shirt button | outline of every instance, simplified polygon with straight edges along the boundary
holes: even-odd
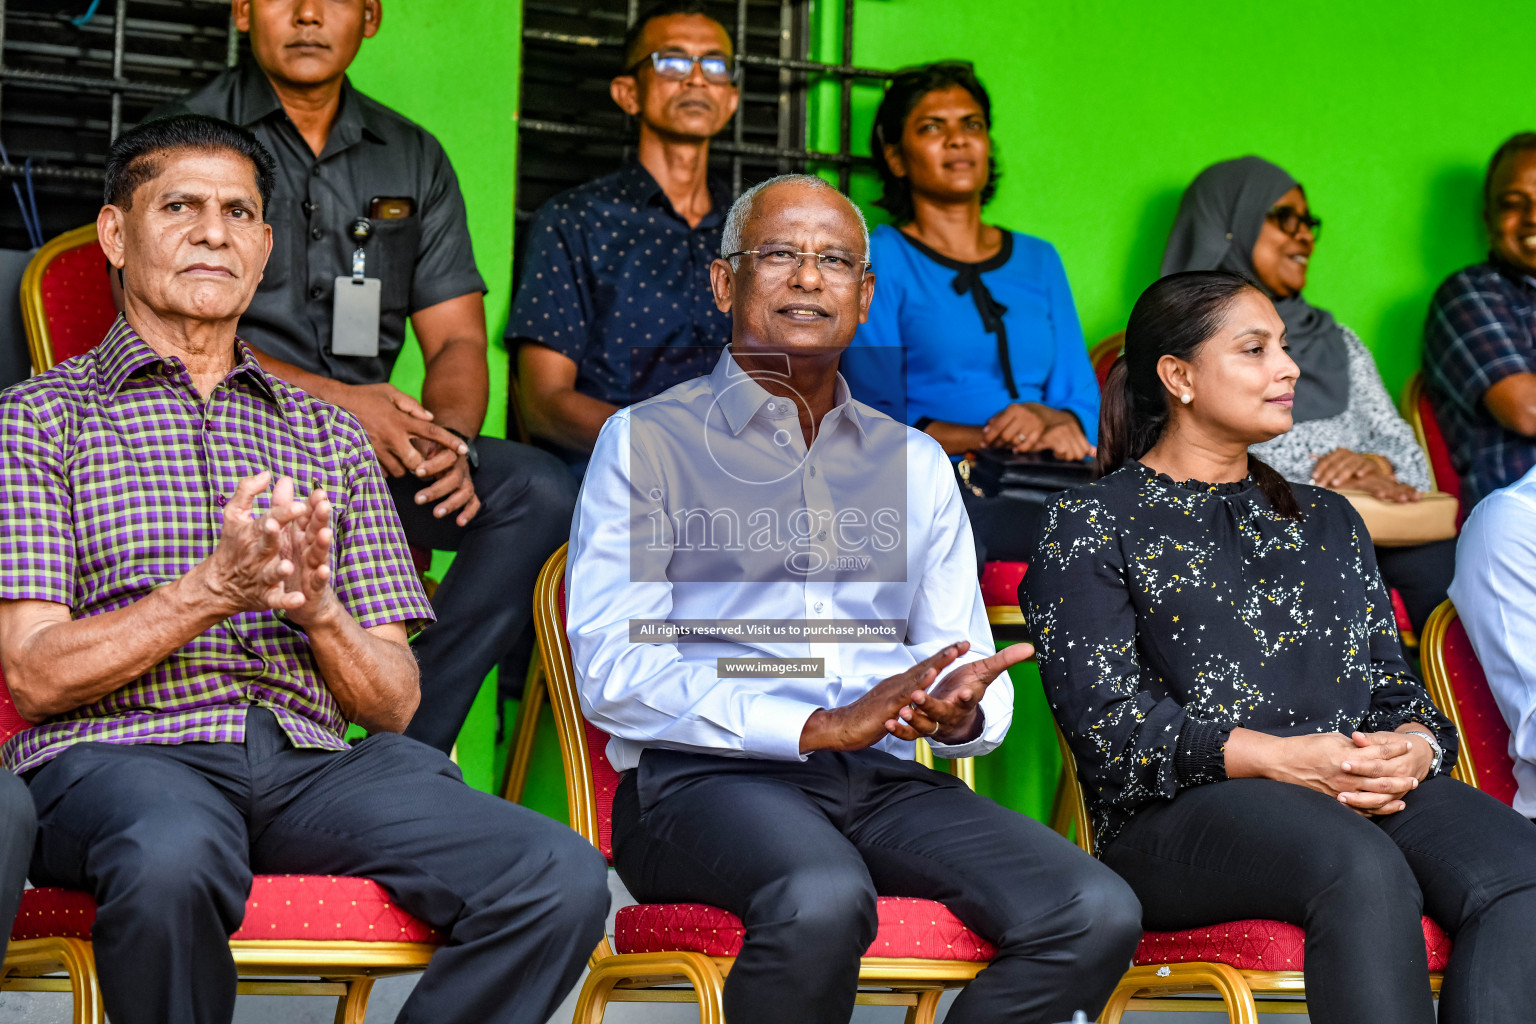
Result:
[[[317,177],[321,176],[321,166],[317,164],[312,167],[312,176]]]
[[[312,228],[310,232],[312,239],[317,240],[321,239],[323,236],[323,231],[317,227],[316,228]]]
[[[821,612],[823,608],[823,602],[817,601],[814,606],[814,611]]]
[[[323,287],[316,285],[311,287],[309,292],[311,299],[319,299],[323,293]]]
[[[825,530],[823,530],[818,533],[817,538],[820,542],[826,540],[827,534]]]
[[[221,494],[216,497],[216,503],[219,507],[223,507],[227,505],[228,499],[225,495]]]
[[[817,468],[813,465],[809,467],[809,472],[810,476],[815,477],[817,476]]]

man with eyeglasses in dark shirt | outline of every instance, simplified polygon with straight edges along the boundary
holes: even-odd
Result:
[[[352,87],[345,74],[364,41],[378,33],[383,13],[381,0],[237,0],[232,10],[237,28],[249,34],[252,59],[219,76],[176,108],[232,121],[251,131],[276,158],[277,183],[269,215],[275,241],[265,275],[238,327],[266,371],[355,415],[369,433],[409,542],[419,548],[459,553],[432,599],[437,621],[412,643],[420,664],[422,701],[406,734],[448,752],[488,671],[500,663],[503,679],[520,680],[530,650],[532,586],[542,564],[564,539],[576,497],[569,474],[556,458],[529,446],[479,435],[487,408],[489,378],[483,282],[475,266],[463,197],[446,152],[430,133]],[[425,374],[419,401],[388,383],[405,341],[408,319],[421,349]]]
[[[610,85],[614,102],[639,122],[638,158],[615,173],[556,196],[543,205],[530,228],[520,285],[506,332],[508,348],[517,352],[517,393],[528,430],[582,467],[604,422],[616,410],[711,371],[729,337],[729,321],[710,298],[709,267],[719,253],[723,219],[732,197],[721,182],[708,177],[709,140],[727,124],[739,104],[737,77],[729,33],[697,3],[672,0],[644,10],[625,37],[623,70]]]

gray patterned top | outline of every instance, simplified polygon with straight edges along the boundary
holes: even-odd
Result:
[[[1323,455],[1342,447],[1361,453],[1372,453],[1386,457],[1395,469],[1397,479],[1422,491],[1431,489],[1427,461],[1408,424],[1399,415],[1381,379],[1371,353],[1349,327],[1341,327],[1349,354],[1350,396],[1347,410],[1333,417],[1298,423],[1287,433],[1250,448],[1251,452],[1293,483],[1309,484],[1316,455]]]

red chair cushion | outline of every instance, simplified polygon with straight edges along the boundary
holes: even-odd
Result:
[[[1427,450],[1437,489],[1453,496],[1460,502],[1461,498],[1461,479],[1452,461],[1449,447],[1439,426],[1437,418],[1426,390],[1420,390],[1417,403]],[[1462,508],[1458,515],[1458,527],[1464,520],[1466,509]]]
[[[285,940],[444,943],[445,935],[401,909],[381,886],[366,878],[330,876],[264,875],[255,877],[242,926],[231,938],[242,940]],[[52,887],[25,890],[10,937],[14,940],[55,937],[89,940],[97,909],[93,899],[83,891]]]
[[[1412,632],[1412,623],[1404,600],[1398,590],[1392,589],[1390,594],[1394,615],[1396,628],[1402,633]]]
[[[989,606],[1017,606],[1019,602],[1018,592],[1029,563],[1019,562],[987,561],[984,566],[980,583],[984,605]]]
[[[32,724],[21,717],[16,710],[7,684],[2,673],[0,673],[0,745],[18,733],[30,728]]]
[[[40,284],[43,309],[49,332],[55,363],[86,352],[100,342],[117,316],[105,257],[100,245],[93,241],[56,255],[44,269]]]
[[[1514,764],[1509,752],[1510,730],[1495,701],[1461,620],[1457,618],[1450,623],[1444,638],[1443,657],[1451,692],[1461,721],[1460,745],[1470,754],[1475,770],[1477,787],[1507,804],[1512,804],[1518,788],[1513,772]]]
[[[1271,920],[1241,920],[1202,928],[1160,932],[1145,932],[1133,958],[1135,966],[1199,962],[1224,964],[1240,970],[1277,971],[1301,971],[1304,966],[1304,930],[1297,925]],[[1445,971],[1451,949],[1451,940],[1435,922],[1425,916],[1422,923],[1430,972]]]
[[[687,951],[713,956],[738,956],[746,930],[738,917],[718,908],[692,903],[684,904],[644,904],[622,908],[616,915],[615,944],[618,953],[670,952]],[[918,958],[986,963],[995,956],[995,947],[962,924],[944,905],[933,901],[911,898],[884,897],[877,899],[878,934],[864,956],[884,958]]]
[[[1111,347],[1106,351],[1100,354],[1093,367],[1101,393],[1105,387],[1110,370],[1123,351],[1123,347]]]

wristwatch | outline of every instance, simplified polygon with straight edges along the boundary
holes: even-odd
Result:
[[[465,444],[468,450],[466,456],[471,472],[478,470],[479,466],[479,457],[475,439],[451,427],[445,427],[448,431],[461,439]]]
[[[1443,747],[1433,733],[1427,729],[1413,728],[1405,731],[1403,735],[1418,735],[1425,739],[1431,747],[1434,757],[1429,773],[1425,777],[1426,781],[1439,773],[1443,760],[1444,754]]]

